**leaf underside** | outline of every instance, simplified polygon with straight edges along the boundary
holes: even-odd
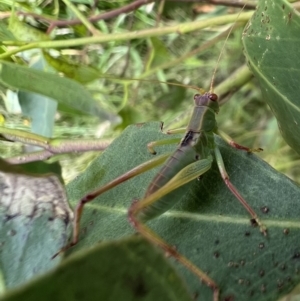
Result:
[[[288,144],[296,151],[300,154],[300,107],[299,88],[300,66],[299,54],[300,40],[299,32],[300,28],[300,16],[289,3],[283,0],[266,0],[262,1],[258,1],[258,7],[245,29],[243,35],[243,40],[245,52],[249,66],[251,70],[260,84],[263,95],[263,99],[267,102],[276,118],[283,137]]]
[[[53,260],[50,259],[57,251],[65,245],[70,234],[69,222],[72,218],[73,214],[69,207],[63,186],[55,175],[51,175],[39,176],[29,175],[1,160],[0,165],[0,185],[1,189],[0,200],[0,263],[2,279],[4,283],[0,283],[1,287],[14,288],[22,284],[30,279],[46,272],[57,265],[61,261],[58,257]]]

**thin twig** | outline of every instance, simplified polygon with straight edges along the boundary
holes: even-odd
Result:
[[[257,4],[256,2],[254,3],[247,3],[246,6],[245,3],[245,1],[235,0],[165,0],[168,2],[188,3],[190,3],[207,4],[220,5],[232,7],[238,7],[240,8],[244,6],[245,5],[245,10],[246,9],[255,9]]]
[[[15,156],[9,158],[5,158],[5,161],[9,163],[14,164],[26,163],[44,160],[48,159],[56,155],[74,152],[78,153],[82,152],[95,151],[103,151],[111,144],[112,140],[98,140],[92,139],[90,140],[86,140],[87,143],[81,143],[84,141],[65,141],[68,143],[61,146],[59,145],[48,145],[47,149]],[[34,143],[28,143],[34,145]]]
[[[140,7],[155,1],[156,0],[137,0],[133,2],[120,8],[115,9],[98,15],[93,16],[89,18],[88,17],[88,21],[92,23],[97,22],[101,20],[106,20],[119,16],[119,15],[128,13],[134,11]],[[56,20],[51,22],[49,27],[48,29],[48,33],[52,31],[54,27],[62,27],[81,24],[81,20],[77,19],[72,19],[74,20]]]

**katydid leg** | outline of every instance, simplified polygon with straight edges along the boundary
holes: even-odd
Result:
[[[134,201],[129,210],[128,217],[130,222],[137,231],[147,239],[161,248],[169,255],[173,256],[174,258],[192,272],[203,282],[209,287],[213,289],[214,301],[217,301],[219,297],[219,289],[216,283],[207,275],[174,248],[167,243],[143,223],[148,220],[146,219],[153,214],[152,210],[159,210],[159,202],[161,201],[163,197],[167,195],[172,191],[174,191],[181,186],[193,180],[206,172],[211,168],[212,158],[210,158],[197,161],[185,167],[163,186],[152,194],[139,201]],[[155,203],[158,203],[156,208]]]
[[[225,168],[224,162],[219,149],[216,146],[214,150],[215,154],[216,160],[221,176],[224,181],[226,185],[233,194],[240,202],[248,212],[251,216],[252,218],[257,224],[260,228],[260,230],[266,237],[267,233],[267,230],[265,226],[261,223],[256,213],[246,201],[240,194],[237,189],[231,182]]]
[[[175,144],[180,142],[180,138],[176,138],[172,139],[168,139],[153,141],[147,144],[147,147],[150,153],[155,155],[156,154],[156,150],[155,152],[154,147],[160,146],[164,145]]]
[[[184,266],[198,277],[202,282],[213,290],[213,301],[219,301],[219,289],[216,283],[206,274],[202,271],[184,256],[178,252],[175,248],[167,243],[155,233],[148,227],[139,221],[135,216],[137,212],[134,211],[134,207],[135,203],[134,202],[129,212],[129,218],[130,222],[137,231],[148,240],[164,250],[167,254],[173,257]]]
[[[155,141],[153,141],[147,144],[147,145],[149,152],[155,155],[156,153],[156,151],[154,149],[154,147],[159,146],[172,144],[179,143],[181,139],[179,138],[175,138],[173,139],[167,139]],[[169,130],[166,132],[168,135],[175,134],[180,134],[185,133],[186,129],[187,128],[179,128],[177,129]],[[161,130],[163,133],[163,125],[162,123]]]
[[[186,132],[186,127],[182,128],[180,128],[168,130],[167,131],[166,133],[169,135],[174,134],[182,134]]]
[[[217,133],[218,134],[231,146],[237,149],[246,151],[250,153],[251,152],[259,152],[264,150],[262,148],[258,148],[254,149],[247,147],[241,145],[237,143],[228,135],[222,131],[218,130]]]
[[[78,203],[74,211],[73,232],[72,242],[59,252],[65,251],[69,248],[77,244],[78,242],[80,226],[80,222],[84,206],[88,203],[92,201],[103,193],[116,186],[132,178],[161,164],[168,158],[170,154],[166,153],[146,162],[139,165],[108,183],[100,188],[93,191],[83,197]]]

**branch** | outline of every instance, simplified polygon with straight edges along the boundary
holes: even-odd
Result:
[[[137,0],[133,2],[120,8],[115,9],[101,14],[89,17],[87,20],[92,23],[102,20],[106,20],[119,16],[119,15],[128,13],[134,11],[140,7],[147,4],[154,2],[156,0]],[[49,24],[49,29],[48,27],[47,34],[48,34],[56,27],[62,27],[81,24],[83,22],[82,21],[78,19],[68,20],[53,20],[49,18],[35,14],[31,13],[28,13],[18,12],[18,15],[29,16],[31,16],[37,19],[43,20]]]

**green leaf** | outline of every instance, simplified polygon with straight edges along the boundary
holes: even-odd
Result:
[[[49,163],[45,161],[38,161],[34,162],[30,162],[18,165],[25,171],[26,171],[31,174],[42,175],[48,174],[51,173],[55,174],[61,182],[61,183],[65,183],[64,182],[62,178],[62,170],[61,166],[59,162],[55,162]]]
[[[12,14],[9,20],[9,24],[8,28],[13,34],[16,38],[22,41],[30,42],[33,41],[43,41],[50,40],[50,37],[46,34],[39,30],[19,20],[17,16],[13,14]]]
[[[0,40],[1,42],[6,40],[10,40],[12,41],[17,39],[15,37],[7,27],[7,24],[2,21],[0,23]]]
[[[51,258],[55,253],[65,245],[70,232],[70,221],[73,217],[73,213],[70,209],[65,194],[64,189],[56,176],[51,175],[39,176],[35,176],[24,173],[19,167],[12,166],[1,160],[0,163],[0,185],[1,189],[0,198],[0,264],[3,283],[1,283],[1,287],[5,287],[12,288],[24,283],[33,277],[44,273],[58,264],[60,260],[58,257],[53,260]]]
[[[130,125],[135,123],[142,122],[144,117],[145,116],[141,116],[141,115],[134,107],[127,105],[126,105],[119,111],[119,115],[122,119],[122,123],[117,127],[123,129]]]
[[[42,135],[48,137],[52,137],[53,133],[54,121],[55,116],[57,107],[57,102],[52,99],[39,94],[21,91],[20,91],[18,95],[19,96],[19,100],[23,115],[31,119],[31,132]]]
[[[151,63],[151,67],[150,65],[149,67],[153,68],[169,60],[172,56],[172,55],[165,45],[163,41],[156,37],[152,37],[148,40],[151,42],[152,52],[154,53],[150,54],[153,56]]]
[[[76,82],[67,78],[64,78],[57,75],[10,63],[1,61],[2,69],[1,67],[0,79],[3,83],[11,87],[25,91],[37,93],[54,99],[61,103],[84,113],[98,116],[105,119],[108,117],[106,112],[103,111],[94,100],[88,91],[83,86]]]
[[[51,56],[48,52],[44,51],[43,50],[43,54],[45,59],[49,65],[59,72],[65,73],[64,74],[64,75],[81,83],[87,83],[99,78],[104,75],[98,70],[90,66],[86,66],[82,64],[73,64],[69,62],[66,58],[62,56],[57,58]]]
[[[256,11],[249,22],[244,31],[243,40],[246,55],[250,68],[259,82],[262,90],[263,96],[271,108],[275,116],[284,139],[294,150],[300,153],[300,107],[299,88],[300,66],[299,54],[300,40],[299,32],[300,28],[300,19],[299,15],[292,7],[289,3],[283,0],[266,0],[264,1],[258,1],[258,6]]]
[[[19,102],[22,109],[22,114],[30,118],[31,122],[31,132],[42,135],[48,137],[52,137],[55,118],[55,115],[57,111],[57,102],[51,98],[38,94],[24,91],[20,91],[18,94]],[[43,57],[39,56],[35,61],[30,67],[37,70],[44,70],[49,68]]]
[[[287,295],[280,299],[279,301],[300,301],[300,285],[299,285],[295,287],[292,292],[291,292]]]
[[[188,301],[192,300],[183,285],[181,280],[167,263],[164,257],[146,241],[139,238],[131,238],[131,239],[110,243],[101,244],[88,252],[82,252],[69,258],[54,271],[18,290],[7,295],[7,297],[0,299],[4,301],[23,300],[54,300],[58,301],[69,300],[81,300],[90,301],[97,300],[114,301],[118,300],[131,301]]]
[[[300,279],[298,271],[300,267],[300,246],[299,242],[300,228],[299,216],[300,208],[300,188],[289,179],[276,171],[255,155],[234,149],[220,139],[215,138],[223,156],[228,173],[233,183],[259,216],[261,220],[268,229],[268,236],[264,237],[257,228],[250,227],[250,217],[243,207],[229,191],[221,178],[215,162],[211,171],[206,173],[200,181],[195,180],[187,186],[185,195],[173,209],[160,217],[148,222],[148,225],[169,243],[176,246],[179,251],[214,279],[221,289],[221,299],[247,300],[252,296],[253,300],[274,300],[291,290]],[[104,184],[139,164],[154,157],[147,151],[147,143],[153,140],[175,138],[160,132],[160,123],[150,123],[130,126],[111,145],[107,150],[92,163],[84,173],[67,186],[69,200],[74,205],[88,192]],[[81,232],[79,244],[71,249],[71,252],[94,245],[98,241],[121,238],[134,232],[127,220],[127,211],[134,199],[143,197],[147,187],[158,169],[154,169],[134,178],[107,192],[85,207],[81,224]],[[212,300],[212,291],[184,268],[176,264],[184,277],[192,294],[200,295],[197,300]],[[174,148],[176,146],[166,146],[155,149],[161,154]],[[263,213],[264,206],[269,209],[268,213]]]
[[[163,94],[155,101],[155,105],[158,109],[162,109],[165,111],[169,110],[172,108],[174,110],[178,109],[183,102],[184,102],[186,98],[187,90],[185,87],[181,86],[177,86],[173,85],[175,86],[170,86],[167,92]],[[171,79],[170,81],[174,83],[183,84],[179,82]]]

